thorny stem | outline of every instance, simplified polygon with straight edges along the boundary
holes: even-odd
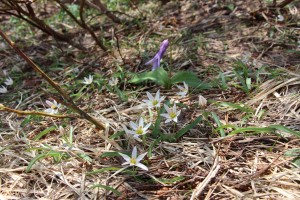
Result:
[[[66,91],[65,91],[55,82],[46,74],[28,57],[15,45],[15,43],[10,40],[4,33],[0,28],[0,35],[26,62],[35,70],[41,75],[43,79],[44,79],[59,93],[73,110],[79,114],[79,115],[93,124],[98,128],[102,130],[105,130],[109,128],[103,123],[98,121],[75,105],[74,101],[68,96]],[[115,141],[111,140],[110,140],[102,134],[100,132],[100,137],[105,140],[109,142],[118,149],[122,149],[121,148]]]

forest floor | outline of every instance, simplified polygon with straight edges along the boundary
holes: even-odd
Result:
[[[21,111],[43,111],[48,108],[45,100],[62,102],[59,114],[71,116],[66,118],[49,117],[38,115],[16,114],[0,108],[0,199],[182,199],[300,199],[300,27],[299,0],[281,9],[272,9],[269,4],[258,1],[211,1],[187,0],[183,1],[146,1],[135,6],[131,4],[123,10],[122,19],[132,20],[127,25],[114,24],[109,19],[99,22],[101,27],[96,33],[104,37],[111,53],[107,54],[97,47],[88,33],[78,30],[75,24],[65,19],[54,4],[42,16],[52,27],[78,32],[78,42],[87,48],[88,53],[64,43],[57,41],[16,18],[1,15],[1,28],[15,44],[64,89],[81,109],[108,126],[104,130],[97,128],[87,120],[72,116],[72,112],[54,89],[33,70],[4,40],[0,39],[0,85],[9,76],[14,80],[13,86],[8,86],[8,92],[0,95],[0,104]],[[151,67],[144,64],[158,52],[161,41],[169,39],[169,46],[160,65],[171,76],[182,70],[196,75],[205,87],[201,88],[189,87],[189,92],[183,99],[177,95],[178,89],[175,84],[157,81],[133,81],[133,76],[151,71]],[[177,124],[168,125],[156,112],[145,107],[143,100],[147,99],[146,91],[154,95],[159,89],[167,104],[176,103],[180,113]],[[148,152],[142,163],[148,167],[148,171],[131,167],[122,170],[124,160],[117,152],[130,153],[135,145],[139,154]],[[152,124],[147,134],[139,141],[129,137],[124,131],[124,126],[130,128],[129,121],[136,122],[140,117]],[[94,82],[89,85],[82,84],[83,78],[93,74]],[[99,26],[94,17],[89,22]],[[115,77],[119,83],[108,84]],[[189,77],[180,77],[189,83]]]

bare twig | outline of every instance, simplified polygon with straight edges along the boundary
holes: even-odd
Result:
[[[67,92],[65,91],[55,82],[46,74],[28,57],[4,34],[2,30],[0,30],[0,34],[3,39],[7,41],[7,42],[24,60],[35,70],[59,93],[73,110],[79,114],[79,115],[87,120],[93,124],[98,128],[102,130],[103,130],[107,129],[107,125],[103,123],[98,121],[94,118],[76,106],[72,99],[68,96]],[[119,145],[114,141],[113,140],[109,140],[107,137],[100,133],[100,137],[105,140],[106,140],[116,147],[116,148],[120,149]]]
[[[87,0],[87,4],[95,8],[104,14],[114,22],[120,24],[122,23],[122,20],[115,15],[110,11],[107,8],[100,0],[92,0],[92,2],[91,2],[88,0]]]
[[[293,2],[295,0],[286,0],[282,2],[277,6],[280,8],[282,8],[289,4]]]
[[[10,108],[7,107],[2,104],[0,104],[0,112],[3,111],[5,111],[15,113],[18,115],[37,115],[50,117],[57,118],[78,118],[81,116],[75,115],[64,115],[50,114],[45,112],[33,111],[23,111]]]
[[[55,39],[61,41],[66,42],[75,47],[82,50],[86,49],[82,46],[74,42],[70,34],[63,34],[53,29],[42,20],[38,18],[31,5],[32,3],[33,2],[26,1],[26,5],[26,9],[24,9],[18,4],[25,3],[25,2],[17,1],[12,1],[2,0],[4,1],[0,1],[5,5],[6,5],[6,8],[1,10],[2,13],[6,13],[6,14],[15,16],[25,21],[31,25],[39,29],[45,33],[51,36]],[[15,13],[11,12],[13,11],[17,13]]]
[[[80,9],[80,17],[81,23],[80,23],[82,27],[88,31],[93,38],[97,44],[102,50],[106,51],[108,50],[102,42],[96,35],[95,33],[86,23],[83,16],[83,9],[85,4],[85,0],[81,0]]]

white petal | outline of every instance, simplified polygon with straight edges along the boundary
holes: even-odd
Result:
[[[142,154],[137,157],[136,161],[139,162],[146,156],[148,152],[146,152]]]
[[[154,98],[149,92],[146,92],[148,99],[152,101]]]
[[[162,102],[165,98],[165,96],[163,96],[157,101]]]
[[[131,121],[130,123],[129,123],[133,130],[135,130],[139,127],[136,126],[138,125],[136,124],[135,123]]]
[[[157,100],[159,100],[160,92],[160,91],[159,89],[156,93],[155,98]]]
[[[137,163],[136,166],[144,170],[148,171],[148,166],[147,168],[144,164],[140,163]]]
[[[143,130],[146,131],[151,125],[151,123],[150,123],[146,125]]]
[[[168,123],[173,120],[170,119],[168,119],[164,122],[167,123]]]
[[[175,86],[181,91],[185,89],[181,86],[177,85]]]
[[[176,112],[176,103],[174,103],[172,110],[175,114]]]
[[[132,152],[132,156],[130,157],[135,158],[137,157],[137,149],[135,145]]]
[[[49,107],[53,107],[51,106],[55,105],[51,102],[47,100],[46,99],[46,103]]]
[[[123,165],[127,165],[131,163],[128,161],[123,163],[121,164]]]
[[[144,124],[142,116],[139,120],[139,127],[143,127],[144,125]]]
[[[121,124],[121,125],[124,130],[126,134],[132,134],[130,132],[125,125]]]
[[[188,91],[188,86],[185,81],[184,83],[183,81],[185,89]]]
[[[181,111],[182,110],[180,110],[176,112],[176,116],[178,117],[180,115]]]
[[[169,107],[165,104],[164,103],[164,107],[169,114],[171,111]]]
[[[119,152],[118,154],[122,156],[127,162],[131,162],[130,161],[131,158],[127,155]]]
[[[162,116],[169,119],[170,118],[169,114],[163,113],[165,114],[159,114]]]
[[[176,124],[178,121],[177,117],[176,117],[172,119]]]
[[[133,138],[141,142],[142,140],[138,137],[141,135],[135,134],[134,133]]]

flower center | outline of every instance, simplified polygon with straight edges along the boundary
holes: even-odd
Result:
[[[130,164],[136,165],[137,161],[136,162],[136,158],[131,158],[130,160]]]
[[[56,109],[57,109],[59,108],[55,105],[52,105],[51,108],[55,110]]]
[[[157,100],[153,100],[152,102],[153,106],[155,106],[159,103],[158,102]]]
[[[169,114],[169,115],[171,119],[173,119],[177,116],[176,113],[172,112]]]
[[[140,125],[136,131],[136,134],[140,135],[144,134],[142,133],[144,132],[142,127]]]

